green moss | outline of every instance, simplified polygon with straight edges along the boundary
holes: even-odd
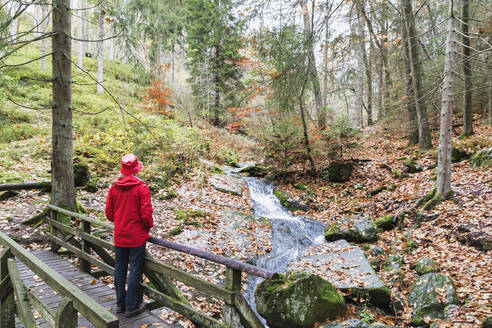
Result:
[[[235,167],[240,167],[239,162],[239,157],[236,151],[232,149],[226,149],[224,148],[220,150],[218,154],[218,159],[219,157],[220,161],[227,165]]]
[[[417,260],[415,269],[416,271],[419,275],[423,275],[429,273],[436,272],[437,270],[437,262],[431,260],[426,258],[419,258],[421,259]]]
[[[387,189],[387,187],[385,186],[381,186],[367,193],[367,198],[369,198],[378,194]]]
[[[169,235],[174,236],[181,234],[183,231],[183,227],[181,226],[177,226],[179,227],[172,228],[169,233]]]
[[[492,328],[492,316],[487,316],[483,319],[482,326],[484,328]]]
[[[255,300],[258,312],[266,319],[269,326],[273,328],[284,328],[307,327],[312,326],[316,321],[321,322],[327,319],[333,319],[344,314],[346,310],[345,301],[333,285],[320,277],[310,274],[298,272],[294,272],[287,275],[280,275],[277,279],[267,280],[260,283],[255,292]]]
[[[278,189],[274,189],[273,193],[279,200],[282,205],[283,206],[290,211],[291,211],[295,210],[292,208],[290,203],[287,198],[287,194],[282,191]]]
[[[175,211],[175,219],[178,220],[186,221],[190,219],[191,218],[203,217],[208,215],[209,214],[205,211],[201,210],[187,209],[180,209]]]
[[[374,221],[375,226],[379,229],[386,230],[390,230],[395,227],[396,223],[395,217],[392,215],[386,215]]]
[[[385,271],[389,272],[391,271],[398,272],[403,264],[403,260],[401,256],[399,255],[390,255],[383,263],[382,267]]]
[[[298,189],[299,190],[306,191],[307,189],[307,188],[304,184],[300,183],[296,183],[294,186],[294,188]]]
[[[211,172],[215,174],[219,174],[224,175],[226,174],[226,171],[224,169],[217,165],[213,165],[209,168],[210,172]]]
[[[394,174],[395,174],[397,178],[403,178],[404,176],[401,171],[395,168],[392,169],[392,170]]]
[[[87,184],[85,188],[85,190],[89,192],[94,193],[98,191],[98,188],[95,182],[91,180],[90,180]]]
[[[470,161],[470,166],[474,169],[486,167],[490,165],[492,165],[492,147],[488,148],[486,148],[478,152],[474,155]]]

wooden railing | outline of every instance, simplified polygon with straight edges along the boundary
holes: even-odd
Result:
[[[267,279],[273,278],[275,274],[264,269],[198,249],[157,238],[151,237],[148,242],[181,252],[202,258],[226,266],[226,278],[224,286],[213,284],[172,266],[154,260],[147,254],[144,261],[144,274],[152,284],[142,284],[143,291],[153,302],[146,307],[155,308],[165,306],[183,315],[199,327],[213,328],[240,327],[240,323],[247,328],[263,328],[263,325],[255,313],[241,294],[241,273],[244,272]],[[102,231],[93,231],[92,226],[98,226],[110,231],[114,230],[113,224],[107,221],[103,221],[65,210],[49,204],[51,214],[47,221],[51,228],[47,235],[53,243],[53,249],[63,247],[79,258],[79,264],[81,269],[94,275],[114,274],[114,259],[110,252],[114,251],[115,247],[105,233],[106,240],[95,236]],[[200,312],[191,307],[189,301],[185,298],[171,280],[178,281],[225,303],[222,315],[223,320],[218,320]],[[68,220],[66,218],[77,219],[81,220],[78,226],[69,226],[60,222]],[[96,267],[100,270],[91,273],[91,265]]]
[[[77,287],[68,281],[35,256],[15,242],[4,233],[0,231],[0,242],[5,248],[0,254],[0,327],[14,327],[15,312],[25,328],[36,327],[35,317],[31,311],[31,305],[51,327],[60,327],[73,328],[77,326],[79,312],[96,327],[119,327],[119,322],[118,318],[94,301]],[[21,277],[14,257],[18,259],[62,297],[62,300],[54,312],[36,294],[28,290]]]

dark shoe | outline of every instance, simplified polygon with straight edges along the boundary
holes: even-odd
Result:
[[[136,309],[129,311],[126,312],[125,315],[126,318],[130,318],[138,315],[144,312],[145,310],[146,304],[144,303],[140,303],[137,307]]]
[[[125,311],[125,306],[119,305],[117,305],[116,312],[118,314],[124,313]]]

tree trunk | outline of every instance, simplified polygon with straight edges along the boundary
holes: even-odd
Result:
[[[84,21],[82,16],[84,11],[85,3],[84,5],[84,0],[79,0],[79,7],[81,10],[78,14],[79,17],[77,19],[78,23],[77,36],[80,40],[84,39],[84,32],[83,34],[84,26]],[[83,69],[83,59],[85,55],[84,52],[84,42],[79,40],[78,45],[78,66]]]
[[[327,105],[328,107],[328,54],[329,32],[329,12],[330,8],[327,4],[325,20],[325,39],[323,51],[323,88],[323,99],[324,111],[327,116],[331,116],[331,114],[328,110]],[[332,122],[332,117],[328,117],[328,120]]]
[[[471,53],[469,33],[469,0],[462,0],[462,36],[464,61],[463,65],[464,79],[464,93],[463,132],[463,136],[468,136],[473,134],[473,128],[472,123],[473,119],[472,102],[472,80],[471,57]]]
[[[219,111],[220,105],[220,91],[219,82],[220,84],[219,76],[216,72],[214,75],[214,101],[213,108],[214,112],[213,123],[214,126],[219,126],[220,122],[220,115]],[[216,70],[219,66],[220,68],[220,62],[219,64],[218,60],[220,53],[220,48],[217,46],[214,47],[215,51],[215,66]]]
[[[72,119],[71,62],[71,42],[70,35],[71,25],[70,14],[68,9],[70,0],[53,0],[53,24],[52,51],[53,49],[52,62],[53,88],[52,133],[52,185],[51,204],[71,210],[76,209],[75,198],[75,190],[73,176],[73,160],[72,156],[73,150]]]
[[[454,105],[454,97],[455,67],[457,63],[457,44],[456,19],[453,6],[453,0],[449,0],[450,12],[450,16],[448,20],[448,27],[446,43],[443,90],[442,95],[440,135],[438,153],[437,179],[436,188],[437,195],[446,198],[451,192],[451,142],[452,136],[451,132],[452,124],[452,117]]]
[[[42,9],[42,19],[44,19],[44,21],[42,29],[43,33],[47,32],[48,23],[49,19],[49,13],[47,5],[41,5]],[[46,52],[46,46],[47,42],[45,37],[41,41],[41,53],[43,57],[42,56],[41,62],[42,70],[46,72],[46,56],[45,58]]]
[[[407,33],[408,33],[408,45],[410,52],[410,60],[412,76],[412,80],[414,91],[415,102],[417,110],[417,114],[419,134],[419,149],[426,150],[432,148],[432,144],[431,139],[428,119],[421,82],[421,63],[419,59],[417,34],[416,33],[414,17],[411,0],[403,0],[403,8]]]
[[[402,17],[401,28],[402,28],[403,46],[404,53],[403,53],[405,68],[406,95],[406,104],[408,115],[409,144],[410,145],[417,145],[419,138],[419,133],[417,119],[417,112],[413,87],[411,67],[410,58],[410,53],[408,43],[408,35],[405,24],[404,20]]]
[[[102,39],[104,38],[104,20],[105,12],[102,8],[99,15],[99,31],[98,35],[99,41],[98,40],[97,58],[98,62],[97,67],[97,93],[100,94],[104,92],[103,83],[103,43]]]
[[[372,63],[371,59],[372,51],[372,47],[371,36],[369,36],[370,41],[369,42],[370,53],[367,57],[367,51],[365,45],[363,47],[362,52],[365,70],[367,81],[366,80],[367,86],[367,105],[366,109],[367,115],[367,122],[368,126],[373,125],[372,108],[373,99],[372,98]]]
[[[309,12],[307,9],[307,0],[302,0],[300,4],[303,11],[303,16],[304,30],[308,41],[307,48],[308,53],[309,71],[309,77],[313,88],[318,124],[319,127],[324,128],[326,125],[326,115],[324,109],[319,80],[318,77],[314,52],[313,45],[313,34],[312,27],[313,23],[309,16]],[[314,10],[315,0],[312,0],[312,10]]]
[[[356,62],[355,100],[354,104],[353,115],[353,120],[355,125],[359,128],[363,125],[361,113],[362,113],[363,103],[363,92],[364,70],[363,52],[365,51],[364,28],[364,22],[360,10],[358,10],[357,15],[357,30],[354,34],[357,36],[353,39],[356,44],[355,48]]]
[[[162,44],[162,37],[159,37],[156,51],[156,63],[157,75],[157,79],[158,79],[162,81],[163,77],[162,62],[163,55]]]

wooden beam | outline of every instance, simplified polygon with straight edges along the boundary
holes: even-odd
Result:
[[[196,325],[203,326],[209,328],[230,328],[228,325],[211,317],[201,313],[192,308],[188,305],[182,303],[158,291],[143,284],[141,284],[147,295],[151,298],[158,301],[165,306],[181,314],[191,321]]]
[[[0,301],[3,301],[12,291],[12,287],[9,275],[0,282]]]
[[[73,306],[73,302],[68,297],[64,297],[58,306],[55,313],[55,324],[54,328],[76,328],[78,324],[78,319],[77,312]]]
[[[240,314],[234,306],[234,298],[231,302],[226,302],[222,314],[223,320],[232,328],[242,328],[241,322],[241,318]],[[241,293],[241,271],[228,267],[226,269],[226,288],[230,291],[234,293]]]
[[[46,236],[51,240],[59,245],[60,245],[73,253],[78,257],[83,259],[87,261],[112,275],[114,274],[114,268],[99,260],[88,254],[87,254],[76,247],[70,244],[65,242],[61,239],[49,233],[46,233]]]
[[[240,271],[248,273],[255,276],[261,277],[265,279],[270,279],[274,278],[277,274],[273,272],[245,263],[229,258],[219,255],[214,254],[203,250],[180,244],[161,239],[160,238],[150,237],[148,240],[148,242],[152,243],[172,249],[176,250],[180,252],[192,255],[212,261],[212,262],[222,264]]]
[[[17,313],[21,322],[22,322],[25,328],[36,328],[36,323],[33,315],[31,309],[28,299],[27,295],[28,291],[19,273],[15,259],[10,258],[8,261],[8,265],[9,273],[12,283],[13,288],[15,293]]]
[[[35,309],[49,325],[50,327],[54,327],[55,325],[54,314],[51,310],[36,294],[30,292],[26,293],[30,303]]]
[[[42,189],[51,189],[51,183],[50,181],[47,181],[43,182],[32,182],[20,183],[4,184],[0,184],[0,191],[13,190],[21,190]]]
[[[242,294],[238,293],[235,296],[235,307],[239,312],[241,316],[241,322],[245,328],[265,328],[257,315],[250,306]]]
[[[13,254],[18,258],[37,275],[49,285],[54,290],[61,295],[71,298],[76,309],[93,324],[97,327],[105,327],[109,328],[118,327],[119,323],[118,318],[96,302],[74,285],[68,281],[55,271],[28,251],[24,249],[3,232],[0,232],[0,243],[9,248]]]
[[[92,244],[97,245],[101,247],[106,248],[110,250],[114,250],[115,246],[111,243],[83,232],[78,229],[71,227],[67,226],[64,224],[52,219],[53,218],[47,218],[47,222],[52,225],[56,227],[58,229],[76,236],[88,241]]]
[[[91,218],[87,216],[78,213],[72,212],[56,206],[49,204],[48,207],[49,208],[57,212],[67,215],[71,217],[78,218],[84,221],[90,222],[90,223],[105,227],[106,228],[110,230],[114,230],[114,225],[111,223],[107,221],[101,221],[97,219]]]
[[[13,256],[10,249],[7,245],[7,248],[0,253],[0,279],[2,282],[9,281],[5,283],[9,285],[10,292],[6,294],[0,302],[0,328],[10,328],[15,326],[15,307],[14,294],[12,288],[11,281],[8,269],[8,259]]]
[[[164,276],[171,277],[174,279],[214,297],[221,299],[230,304],[234,303],[234,292],[229,291],[225,288],[217,286],[209,282],[197,278],[190,274],[186,272],[168,265],[161,263],[157,262],[150,258],[146,257],[144,263],[144,273],[146,269],[147,270],[152,271]]]

